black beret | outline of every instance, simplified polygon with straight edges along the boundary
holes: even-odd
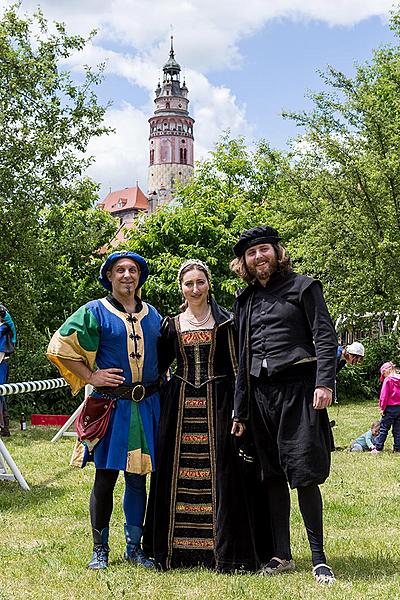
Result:
[[[242,233],[238,241],[233,248],[235,255],[239,257],[243,255],[247,249],[255,245],[266,243],[277,244],[280,240],[278,231],[272,227],[268,226],[257,226]]]

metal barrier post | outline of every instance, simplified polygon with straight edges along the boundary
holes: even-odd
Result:
[[[12,383],[0,385],[0,395],[2,396],[30,392],[49,390],[67,386],[67,382],[62,378],[58,378],[58,379],[34,381],[30,382]],[[29,491],[30,489],[11,456],[2,440],[0,438],[0,480],[17,480],[23,490]],[[7,473],[4,462],[4,460],[12,471],[12,475]]]
[[[22,489],[26,491],[30,491],[29,487],[11,456],[2,440],[0,438],[0,453],[2,457],[6,462],[12,471],[12,475],[5,472],[0,473],[0,480],[16,480],[20,485]],[[4,465],[3,459],[2,461],[3,465]]]
[[[70,417],[66,422],[60,429],[52,439],[51,442],[56,442],[64,435],[68,435],[67,429],[73,424],[80,413],[83,407],[84,403],[86,399],[91,393],[94,387],[88,384],[85,387],[85,399]],[[71,434],[69,435],[76,435],[76,433]]]

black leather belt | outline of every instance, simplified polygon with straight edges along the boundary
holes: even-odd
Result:
[[[99,393],[121,399],[128,399],[139,403],[144,398],[153,394],[158,391],[160,386],[159,381],[145,385],[139,382],[128,385],[122,385],[114,387],[101,387],[93,388]]]

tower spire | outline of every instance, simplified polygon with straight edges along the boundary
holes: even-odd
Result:
[[[174,198],[176,182],[186,183],[193,174],[194,165],[193,146],[193,131],[194,119],[189,115],[188,106],[188,89],[185,82],[181,85],[180,78],[181,67],[175,59],[174,44],[174,37],[171,30],[169,58],[163,67],[163,82],[157,86],[155,93],[155,109],[154,114],[149,120],[150,128],[149,151],[148,191],[150,203],[150,213],[158,205],[170,202]]]

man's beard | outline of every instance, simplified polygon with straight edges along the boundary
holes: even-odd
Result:
[[[276,258],[272,258],[274,259],[270,259],[262,265],[262,268],[257,268],[257,265],[251,268],[246,264],[247,269],[251,276],[256,279],[263,284],[267,284],[272,274],[276,271],[278,266],[278,262]]]
[[[124,285],[125,289],[125,293],[128,295],[131,295],[133,293],[134,289],[134,287],[132,283],[128,283]]]

